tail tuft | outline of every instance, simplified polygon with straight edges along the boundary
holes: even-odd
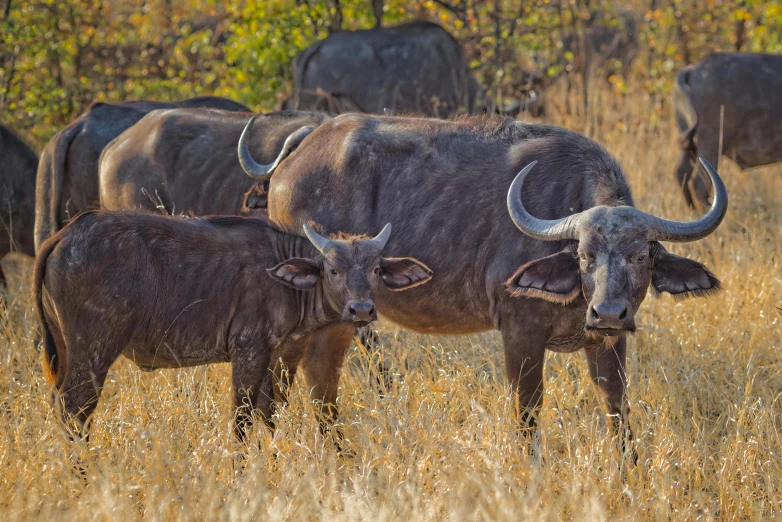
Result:
[[[35,266],[33,278],[33,300],[35,304],[44,344],[43,357],[43,368],[46,379],[50,384],[55,384],[59,375],[59,365],[57,346],[46,319],[44,310],[43,299],[43,285],[47,259],[51,253],[60,241],[60,233],[50,238],[42,245],[35,262]]]

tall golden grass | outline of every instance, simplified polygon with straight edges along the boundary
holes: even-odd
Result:
[[[353,347],[344,368],[339,399],[346,443],[356,456],[342,459],[318,432],[316,418],[301,380],[278,417],[276,434],[254,430],[249,444],[240,448],[232,441],[229,369],[227,365],[144,373],[124,359],[113,367],[93,423],[90,445],[72,443],[63,436],[49,404],[50,386],[45,382],[31,331],[34,322],[23,302],[7,302],[0,340],[0,519],[149,520],[608,520],[767,520],[782,517],[782,409],[779,402],[782,389],[782,281],[780,236],[782,228],[782,168],[770,168],[743,173],[727,160],[721,166],[731,197],[730,210],[720,230],[704,241],[669,248],[706,263],[722,280],[725,290],[716,297],[683,301],[648,296],[638,319],[639,331],[629,342],[628,389],[639,456],[638,466],[622,478],[618,453],[607,429],[599,395],[593,388],[581,355],[548,355],[539,462],[518,448],[499,335],[444,337],[415,335],[381,323],[385,347],[380,355]],[[594,95],[589,131],[623,163],[639,208],[668,217],[691,219],[671,175],[678,158],[672,119],[640,94],[617,99],[607,91]],[[394,377],[390,388],[380,397],[372,358],[383,356]],[[74,456],[84,461],[89,479],[85,484],[73,467]],[[552,121],[582,129],[583,123],[555,113]],[[247,454],[243,467],[237,465],[236,450]]]

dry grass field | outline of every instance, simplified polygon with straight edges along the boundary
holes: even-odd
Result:
[[[391,387],[381,398],[369,354],[361,347],[352,348],[344,369],[340,395],[341,417],[352,458],[341,458],[318,432],[316,417],[302,385],[293,390],[290,404],[279,413],[277,433],[255,430],[250,444],[240,448],[232,440],[229,366],[143,373],[125,359],[114,365],[94,420],[90,446],[72,444],[61,433],[49,404],[50,387],[45,381],[31,331],[35,323],[21,300],[7,303],[0,333],[0,520],[163,520],[770,520],[782,518],[782,297],[782,167],[743,172],[727,160],[720,166],[732,199],[724,224],[706,241],[669,247],[707,264],[723,281],[724,291],[715,297],[682,301],[648,295],[638,318],[639,331],[630,339],[628,354],[629,391],[640,462],[623,480],[617,452],[581,354],[548,356],[541,438],[543,462],[525,455],[513,434],[512,400],[507,389],[499,334],[447,337],[415,335],[382,323],[383,357],[395,376]],[[672,122],[667,110],[658,114],[642,95],[613,100],[606,92],[594,102],[591,134],[619,159],[628,174],[639,208],[671,218],[693,219],[673,182],[672,171],[678,159]],[[79,456],[87,466],[87,484],[73,470],[71,456]],[[243,470],[233,455],[238,449],[247,455]],[[554,123],[575,125],[554,113]]]

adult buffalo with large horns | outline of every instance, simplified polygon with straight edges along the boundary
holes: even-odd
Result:
[[[728,197],[718,173],[706,165],[716,192],[710,212],[692,224],[668,221],[637,210],[621,167],[600,145],[571,130],[501,118],[442,121],[430,119],[342,115],[313,130],[299,130],[284,149],[293,153],[266,166],[254,163],[242,144],[239,154],[256,180],[270,179],[269,216],[285,230],[297,231],[310,220],[321,223],[326,232],[369,232],[390,221],[401,232],[386,245],[390,256],[402,253],[421,259],[436,275],[424,291],[415,289],[401,294],[382,291],[375,298],[380,314],[405,328],[428,333],[463,334],[498,329],[503,335],[508,379],[518,395],[524,427],[533,431],[541,400],[545,348],[563,353],[583,349],[594,381],[605,395],[623,444],[631,437],[625,393],[625,336],[635,330],[635,315],[651,284],[655,291],[681,296],[701,296],[719,289],[719,281],[700,263],[668,253],[659,241],[696,241],[713,232],[725,215]],[[350,338],[350,330],[334,328],[321,335],[316,344],[323,364],[340,365]],[[337,384],[323,399],[333,401]]]

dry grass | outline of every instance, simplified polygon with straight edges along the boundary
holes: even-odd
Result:
[[[545,462],[537,462],[520,451],[512,432],[511,401],[506,388],[499,335],[431,338],[382,327],[386,341],[385,357],[397,376],[386,397],[380,399],[368,355],[358,348],[352,350],[344,371],[340,399],[345,434],[356,457],[341,460],[318,433],[316,420],[301,385],[295,388],[290,405],[280,413],[276,435],[256,430],[244,472],[236,470],[230,426],[229,370],[226,365],[146,374],[124,359],[113,368],[94,421],[91,447],[74,446],[61,435],[48,402],[50,390],[43,377],[24,308],[11,302],[0,336],[0,520],[71,518],[79,519],[222,520],[418,520],[465,519],[606,520],[772,519],[782,517],[781,407],[782,281],[780,266],[782,168],[743,173],[727,161],[722,168],[732,199],[727,220],[711,238],[696,244],[671,247],[706,263],[721,277],[726,290],[717,297],[684,301],[647,297],[629,351],[629,393],[640,461],[624,482],[618,470],[619,459],[580,354],[549,356],[541,444]],[[667,115],[654,127],[655,113],[642,96],[617,101],[604,94],[593,119],[593,134],[623,162],[640,208],[670,217],[691,218],[671,180],[676,157],[673,128]],[[86,487],[71,468],[72,453],[87,461],[90,479]]]

